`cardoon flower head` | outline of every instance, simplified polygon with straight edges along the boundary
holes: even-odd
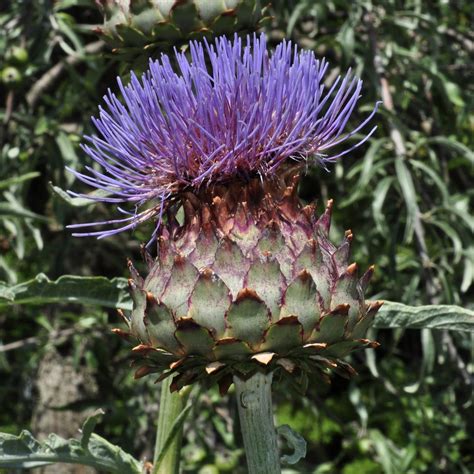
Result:
[[[86,137],[87,144],[82,147],[90,157],[101,166],[102,171],[87,166],[88,175],[71,170],[81,181],[106,192],[106,196],[88,198],[111,203],[127,203],[132,205],[132,212],[119,208],[127,217],[105,222],[72,225],[77,228],[99,225],[118,225],[111,229],[74,235],[104,237],[129,229],[146,220],[156,217],[159,226],[165,209],[187,191],[197,191],[215,184],[228,183],[235,179],[248,180],[257,176],[262,180],[270,179],[287,163],[318,163],[324,165],[349,152],[366,141],[375,130],[376,126],[361,140],[348,148],[331,155],[331,150],[359,132],[372,118],[377,108],[354,130],[346,132],[345,127],[360,97],[362,81],[349,72],[343,77],[338,77],[329,88],[323,84],[329,63],[315,58],[313,51],[300,51],[290,42],[281,42],[273,53],[267,52],[265,36],[247,38],[245,45],[237,36],[232,42],[223,37],[213,44],[192,42],[190,46],[190,61],[185,53],[175,53],[179,72],[175,72],[167,54],[150,63],[150,67],[140,80],[132,73],[130,84],[125,86],[118,80],[123,102],[111,91],[104,97],[106,108],[100,107],[99,117],[92,120],[100,135]]]
[[[117,329],[117,333],[136,337],[137,377],[156,371],[163,377],[173,374],[172,390],[199,380],[217,381],[224,393],[234,377],[247,378],[257,371],[279,371],[304,385],[311,376],[325,377],[329,368],[347,377],[355,372],[342,358],[353,350],[376,344],[363,338],[381,303],[364,301],[364,293],[373,271],[372,267],[359,279],[357,265],[350,262],[351,231],[346,232],[343,242],[337,247],[328,240],[332,201],[318,219],[313,205],[303,206],[296,193],[300,170],[313,161],[325,165],[363,143],[375,131],[343,151],[329,152],[363,128],[374,115],[377,107],[354,131],[343,131],[360,97],[362,82],[349,73],[327,89],[323,83],[328,63],[317,60],[311,52],[299,51],[288,42],[281,43],[272,54],[267,52],[264,36],[248,39],[244,47],[241,40],[218,39],[214,45],[191,43],[189,61],[184,54],[175,53],[180,73],[174,72],[168,55],[152,63],[140,82],[134,75],[126,88],[119,82],[123,103],[110,92],[105,99],[107,107],[94,122],[101,136],[90,136],[84,149],[104,170],[88,169],[89,174],[75,173],[81,180],[109,194],[96,199],[114,203],[132,203],[137,210],[128,217],[100,224],[121,224],[119,228],[83,234],[104,237],[132,227],[155,216],[159,226],[155,232],[158,254],[155,260],[145,251],[149,274],[144,278],[131,266],[130,286],[134,305],[131,315],[122,314],[130,332]],[[182,207],[184,220],[176,220],[176,208]]]

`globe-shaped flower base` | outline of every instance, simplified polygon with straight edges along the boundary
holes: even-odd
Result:
[[[313,205],[304,207],[297,196],[298,170],[293,167],[271,181],[263,182],[257,179],[209,188],[199,193],[185,193],[180,197],[185,219],[180,223],[170,214],[159,241],[156,260],[145,254],[150,273],[143,279],[130,264],[132,276],[130,283],[134,306],[131,316],[124,316],[130,332],[116,331],[121,334],[136,337],[140,342],[134,349],[137,378],[150,373],[160,373],[159,380],[174,375],[170,389],[177,390],[194,382],[218,382],[222,394],[227,391],[235,374],[244,380],[258,371],[279,371],[304,387],[314,376],[326,379],[330,370],[348,378],[356,372],[343,358],[354,350],[378,345],[364,336],[382,302],[365,302],[364,293],[373,271],[372,266],[360,279],[356,263],[349,263],[352,233],[348,230],[341,245],[335,247],[328,239],[331,216],[332,200],[318,220]]]

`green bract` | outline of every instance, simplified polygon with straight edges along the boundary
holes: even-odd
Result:
[[[377,345],[363,337],[382,303],[369,303],[364,300],[364,292],[373,271],[372,267],[359,279],[356,264],[349,264],[351,233],[347,231],[342,244],[336,247],[328,239],[332,202],[328,203],[325,213],[317,220],[314,206],[303,207],[296,194],[297,176],[291,171],[285,176],[262,184],[258,179],[205,190],[199,195],[189,193],[183,195],[184,223],[179,223],[169,216],[167,226],[160,239],[158,257],[154,260],[147,254],[149,273],[144,280],[131,265],[132,277],[130,284],[134,305],[131,317],[125,317],[131,333],[141,341],[133,350],[137,357],[137,378],[152,372],[162,373],[161,378],[174,374],[173,390],[204,378],[217,381],[224,392],[229,386],[232,375],[249,376],[257,370],[281,369],[305,385],[308,373],[324,375],[329,368],[345,376],[355,372],[342,358],[355,349]]]
[[[122,0],[100,0],[104,15],[104,25],[96,30],[118,51],[123,52],[141,48],[149,48],[155,46],[173,45],[179,42],[225,34],[231,34],[242,31],[255,31],[264,19],[264,11],[259,0],[222,0],[218,1],[200,0],[171,0],[165,1],[143,0],[138,1]]]

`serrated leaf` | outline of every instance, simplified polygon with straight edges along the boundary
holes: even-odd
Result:
[[[101,471],[120,474],[140,474],[143,468],[142,464],[119,447],[110,443],[92,431],[103,412],[99,410],[85,421],[83,426],[82,435],[79,439],[66,439],[51,433],[43,443],[36,440],[31,433],[25,430],[18,436],[0,432],[0,468],[19,469],[29,469],[55,463],[71,463],[90,466]]]

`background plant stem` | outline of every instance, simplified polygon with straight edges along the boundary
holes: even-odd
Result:
[[[166,440],[175,420],[183,410],[188,397],[189,391],[183,393],[175,392],[171,393],[170,388],[172,377],[168,377],[162,383],[162,387],[157,428],[154,456],[155,465],[160,452],[164,447]],[[183,431],[181,427],[168,449],[166,454],[161,462],[153,467],[153,474],[179,474],[180,456]]]
[[[274,426],[271,390],[272,374],[257,373],[245,381],[236,376],[234,378],[241,429],[246,453],[249,474],[277,474],[281,472],[276,430]]]

